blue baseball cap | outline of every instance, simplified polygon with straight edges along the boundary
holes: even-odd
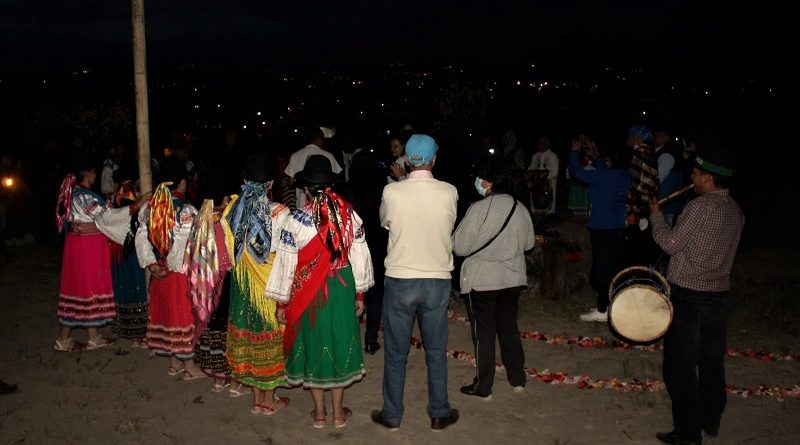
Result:
[[[405,153],[410,163],[415,166],[418,166],[432,163],[434,157],[438,149],[438,147],[433,138],[427,135],[421,134],[413,134],[408,140],[405,146]]]
[[[652,141],[652,134],[651,130],[647,126],[641,125],[633,125],[628,131],[628,137],[639,137],[643,141]]]

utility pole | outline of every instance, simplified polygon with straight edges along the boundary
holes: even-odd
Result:
[[[135,88],[136,116],[138,159],[140,186],[140,192],[144,194],[152,191],[152,180],[149,125],[148,96],[146,60],[146,52],[144,8],[144,0],[132,0],[132,21]]]

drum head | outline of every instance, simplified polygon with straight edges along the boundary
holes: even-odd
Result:
[[[611,302],[608,312],[611,325],[618,333],[630,341],[643,343],[653,341],[665,334],[672,320],[672,306],[666,297],[653,286],[639,284],[635,284],[620,290]]]

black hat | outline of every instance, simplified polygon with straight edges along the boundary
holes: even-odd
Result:
[[[78,174],[95,169],[96,170],[99,165],[98,158],[97,158],[86,153],[77,153],[71,157],[67,163],[67,167],[68,173]]]
[[[311,155],[306,160],[303,170],[295,174],[295,178],[299,181],[301,186],[310,185],[318,185],[331,184],[336,181],[337,176],[332,170],[331,163],[328,158],[323,155]]]
[[[249,156],[246,162],[244,173],[244,177],[247,181],[264,183],[271,181],[274,177],[274,167],[271,158],[263,153],[257,153]]]
[[[733,177],[735,160],[733,154],[718,145],[712,143],[706,144],[698,143],[698,152],[694,162],[694,167],[713,174],[724,177]]]

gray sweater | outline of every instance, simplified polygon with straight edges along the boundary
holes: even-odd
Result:
[[[524,252],[533,248],[535,243],[534,230],[529,212],[523,205],[518,204],[508,224],[499,236],[487,247],[464,261],[461,268],[460,285],[462,295],[471,291],[489,291],[527,285],[526,266]],[[456,255],[465,256],[478,249],[499,232],[513,205],[513,198],[505,194],[494,194],[472,204],[453,235],[454,251]]]

